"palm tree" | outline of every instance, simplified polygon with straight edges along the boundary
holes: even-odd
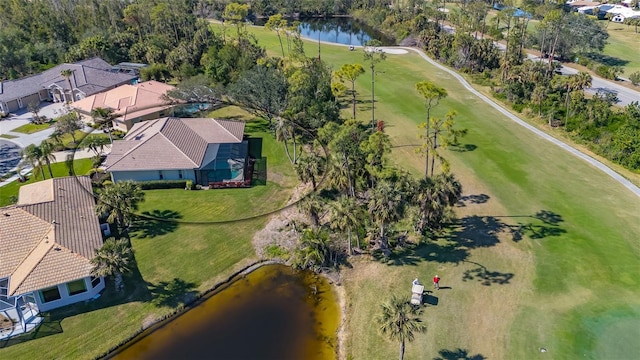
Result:
[[[312,193],[305,197],[298,203],[298,207],[312,219],[312,225],[317,229],[320,225],[320,221],[325,205],[322,199],[316,193]]]
[[[318,270],[327,264],[331,257],[331,251],[329,245],[330,240],[328,234],[323,229],[305,229],[302,234],[299,246],[296,251],[294,266],[303,269],[307,269]]]
[[[341,196],[338,200],[332,203],[331,210],[331,228],[335,229],[344,234],[346,231],[347,235],[348,254],[352,256],[352,242],[351,238],[353,229],[357,229],[363,218],[362,209],[353,198],[346,196]],[[357,237],[357,247],[360,247],[358,235]]]
[[[47,141],[43,141],[40,145],[40,161],[44,161],[48,168],[49,173],[51,178],[53,178],[53,175],[51,167],[51,162],[55,162],[56,158],[54,154],[55,146],[51,142]]]
[[[403,360],[405,349],[405,341],[414,341],[414,333],[426,331],[426,326],[418,317],[421,313],[419,308],[411,306],[407,299],[396,297],[395,295],[391,297],[390,301],[382,304],[381,312],[376,319],[381,333],[385,335],[391,340],[400,341],[399,359]]]
[[[73,75],[74,71],[70,69],[66,69],[61,71],[61,76],[62,76],[68,81],[70,94],[71,96],[71,100],[68,101],[73,101],[73,88],[72,83],[70,79]],[[65,103],[67,100],[65,95],[65,97]]]
[[[38,171],[41,171],[43,181],[45,179],[45,175],[44,168],[41,161],[42,157],[42,153],[40,147],[32,144],[25,148],[22,152],[23,157],[27,160],[32,167],[34,175],[36,175]]]
[[[105,146],[109,143],[108,139],[102,136],[91,135],[84,139],[82,143],[83,148],[90,150],[94,153],[96,157],[99,157],[103,151]]]
[[[114,113],[112,109],[98,107],[91,111],[91,115],[93,118],[95,123],[108,132],[110,143],[114,143],[110,129],[112,125],[113,120],[117,117]]]
[[[98,203],[96,207],[96,212],[100,215],[107,215],[107,221],[110,223],[117,223],[120,227],[125,228],[129,226],[133,217],[134,213],[138,208],[138,204],[144,200],[144,194],[139,185],[132,181],[124,181],[105,187],[98,197]]]
[[[324,159],[314,152],[309,153],[305,153],[299,158],[295,168],[295,169],[301,182],[311,182],[313,187],[313,191],[315,191],[317,187],[317,180],[323,172],[324,168]]]
[[[91,264],[93,265],[92,274],[99,277],[114,276],[114,284],[116,291],[121,291],[124,289],[123,274],[129,273],[133,264],[133,251],[127,239],[123,238],[116,240],[113,237],[106,240],[103,245],[96,253],[93,259],[91,259]]]
[[[592,79],[591,75],[585,72],[580,72],[575,75],[569,75],[566,82],[567,90],[565,97],[565,106],[566,110],[565,117],[565,126],[568,120],[569,110],[569,97],[571,92],[580,90],[581,91],[588,87],[591,87]]]
[[[388,250],[388,244],[385,233],[386,226],[392,222],[397,220],[404,214],[405,202],[402,196],[391,182],[386,179],[377,183],[375,187],[370,191],[368,205],[368,211],[373,221],[379,226],[380,232],[380,243],[383,250]]]
[[[293,165],[295,163],[295,159],[291,157],[288,144],[288,139],[293,136],[291,124],[285,118],[278,116],[276,122],[274,122],[275,137],[277,141],[282,141],[284,145],[286,156]]]

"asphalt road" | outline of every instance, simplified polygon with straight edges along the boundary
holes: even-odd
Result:
[[[620,85],[613,81],[601,78],[596,76],[592,76],[592,84],[591,88],[585,89],[585,92],[595,94],[599,92],[604,93],[612,93],[616,95],[618,99],[618,106],[624,106],[628,105],[632,102],[636,101],[640,102],[640,92]],[[559,70],[562,74],[567,75],[577,74],[579,70],[569,67],[563,65]],[[532,54],[527,54],[527,58],[536,61],[548,61]],[[505,51],[505,45],[500,43],[494,42],[494,43],[501,51]]]

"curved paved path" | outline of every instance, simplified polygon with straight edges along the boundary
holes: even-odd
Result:
[[[640,197],[640,188],[601,162],[571,146],[553,137],[539,129],[533,126],[516,116],[488,97],[475,89],[460,75],[454,71],[438,63],[426,55],[425,53],[418,49],[407,47],[400,47],[402,48],[417,53],[425,60],[434,66],[448,73],[454,77],[469,91],[510,119],[532,132],[544,139],[549,141],[599,169],[630,190],[637,196]],[[398,47],[389,47],[393,49]]]

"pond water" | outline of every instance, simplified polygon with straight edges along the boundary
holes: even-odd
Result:
[[[335,17],[333,18],[323,18],[301,19],[299,27],[302,36],[310,39],[323,41],[348,45],[360,46],[365,44],[368,40],[375,39],[381,41],[383,45],[394,45],[393,39],[387,38],[381,33],[363,24],[359,23],[348,17]],[[255,25],[264,25],[266,19],[260,19],[255,21]]]
[[[220,290],[200,304],[173,319],[147,331],[120,351],[109,358],[116,359],[191,359],[195,358],[236,359],[294,359],[336,359],[336,333],[340,320],[340,309],[333,289],[325,279],[309,272],[296,272],[284,265],[266,265],[245,276],[240,276],[226,287]]]
[[[12,142],[0,139],[0,176],[4,175],[10,171],[18,165],[21,160],[20,151],[20,147],[13,143]]]

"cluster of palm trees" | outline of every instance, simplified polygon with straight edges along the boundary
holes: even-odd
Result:
[[[416,179],[406,172],[389,165],[387,159],[391,147],[388,135],[379,130],[373,131],[356,120],[349,120],[342,124],[330,123],[319,130],[318,143],[328,143],[321,152],[318,144],[307,147],[295,166],[300,180],[313,186],[314,191],[300,201],[297,208],[309,219],[311,231],[302,233],[298,250],[293,261],[302,267],[318,268],[337,264],[342,256],[352,256],[354,243],[359,252],[372,245],[369,250],[380,250],[386,257],[392,253],[390,242],[393,232],[405,230],[398,223],[411,223],[418,236],[430,235],[440,230],[454,218],[453,207],[461,195],[462,187],[453,174],[447,171],[420,179]],[[307,259],[309,253],[313,253],[312,260]]]
[[[113,276],[116,291],[122,291],[124,288],[123,275],[131,272],[134,264],[133,250],[129,240],[126,236],[127,230],[134,218],[140,202],[144,202],[144,193],[139,185],[132,181],[123,181],[105,187],[98,194],[98,202],[96,206],[96,211],[99,216],[106,218],[107,222],[116,226],[118,232],[126,235],[118,240],[111,238],[107,239],[91,261],[93,268],[92,273],[96,276]]]
[[[31,166],[36,177],[38,173],[41,173],[42,179],[46,179],[45,170],[47,167],[50,178],[54,177],[51,166],[51,162],[55,162],[56,158],[54,154],[55,150],[55,145],[50,141],[44,141],[39,145],[31,144],[22,150],[22,156]]]

